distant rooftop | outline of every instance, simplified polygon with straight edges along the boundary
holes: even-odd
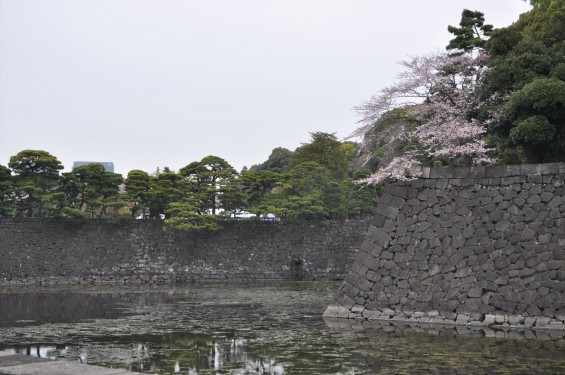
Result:
[[[112,162],[107,162],[87,161],[75,161],[73,164],[73,169],[74,169],[81,166],[92,164],[101,164],[107,172],[114,172],[114,163]]]

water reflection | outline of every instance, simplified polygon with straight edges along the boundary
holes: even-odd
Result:
[[[173,296],[168,293],[157,292],[150,289],[141,289],[144,293],[131,290],[100,293],[95,289],[90,287],[83,290],[54,288],[53,290],[26,288],[30,292],[24,293],[11,293],[7,290],[0,291],[0,327],[36,325],[48,323],[66,323],[79,322],[89,319],[114,319],[128,314],[123,307],[133,303],[143,305],[171,302]]]
[[[406,374],[421,373],[423,369],[430,373],[510,373],[514,374],[549,373],[565,373],[565,361],[563,355],[565,348],[562,331],[502,330],[495,331],[485,327],[473,327],[434,325],[414,325],[402,323],[376,321],[364,322],[330,319],[325,319],[338,341],[353,354],[351,358],[362,369],[370,373],[380,373]]]
[[[249,353],[246,349],[246,340],[240,339],[214,339],[194,337],[185,337],[177,338],[169,337],[170,341],[166,341],[164,347],[153,350],[148,346],[148,342],[133,343],[130,347],[112,347],[109,353],[99,346],[78,346],[39,344],[4,347],[3,350],[35,357],[52,359],[63,358],[69,359],[76,358],[82,363],[89,363],[89,358],[107,357],[107,363],[121,362],[127,370],[156,372],[163,373],[186,373],[197,374],[206,373],[210,370],[217,372],[228,369],[239,368],[235,373],[247,374],[251,373],[279,375],[285,373],[284,366],[272,358],[262,357]],[[172,368],[168,368],[168,363],[172,364]]]
[[[322,320],[321,316],[337,287],[335,283],[285,283],[258,285],[199,285],[144,287],[77,287],[62,289],[31,289],[0,291],[0,349],[46,358],[80,362],[149,373],[172,374],[281,374],[473,373],[508,372],[512,373],[551,372],[565,373],[565,343],[560,332],[498,331],[439,326],[426,327],[378,322],[353,322],[345,320]]]
[[[22,354],[34,357],[54,360],[58,358],[60,354],[64,356],[67,352],[68,348],[67,346],[59,345],[44,345],[38,344],[36,345],[30,345],[16,346],[3,349],[6,351],[12,353]]]

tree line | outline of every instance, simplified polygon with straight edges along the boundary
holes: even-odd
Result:
[[[19,217],[103,218],[107,217],[164,218],[167,226],[183,229],[218,229],[222,220],[234,219],[244,214],[257,218],[275,217],[279,220],[325,220],[341,218],[357,218],[369,215],[376,202],[377,186],[355,184],[353,180],[369,176],[370,170],[359,167],[357,143],[339,141],[333,133],[311,132],[311,140],[292,151],[277,147],[264,163],[237,171],[225,160],[217,156],[208,156],[199,161],[194,161],[177,171],[164,167],[151,174],[141,170],[131,170],[125,179],[119,174],[106,171],[101,164],[90,164],[78,167],[69,172],[59,173],[64,167],[56,157],[44,150],[24,150],[11,157],[7,167],[0,165],[0,216]]]

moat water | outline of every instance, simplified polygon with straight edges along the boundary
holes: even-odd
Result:
[[[503,331],[475,330],[452,327],[414,327],[404,324],[323,320],[322,314],[338,287],[337,283],[307,282],[303,283],[166,285],[156,286],[82,286],[47,288],[0,288],[0,349],[29,355],[158,374],[390,374],[565,373],[565,343],[562,332]]]

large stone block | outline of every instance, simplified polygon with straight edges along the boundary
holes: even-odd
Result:
[[[542,175],[552,175],[550,174],[556,175],[563,172],[559,171],[563,165],[563,163],[546,163],[544,164],[539,164],[539,174]]]
[[[486,168],[485,173],[485,177],[492,179],[494,179],[508,176],[508,172],[507,171],[506,166],[493,166],[495,167],[490,167]],[[497,181],[489,181],[490,184],[496,185],[495,182],[500,180],[495,180]]]
[[[406,202],[406,199],[401,197],[395,196],[393,196],[389,205],[400,210],[403,208]]]
[[[349,310],[355,305],[355,300],[346,294],[341,294],[337,297],[336,301],[338,304]]]
[[[389,244],[391,240],[391,237],[389,233],[385,232],[382,228],[378,228],[373,226],[371,226],[368,231],[366,237],[366,239],[383,248],[386,248]]]
[[[406,200],[408,199],[408,189],[405,187],[392,184],[386,184],[384,188],[384,192],[392,195],[398,197],[402,198]]]
[[[379,214],[375,213],[368,221],[368,224],[380,228],[382,227],[386,219],[385,217]]]
[[[334,303],[328,306],[324,312],[323,315],[324,318],[346,318],[349,316],[350,310],[347,308],[338,304]]]
[[[375,211],[376,213],[385,217],[386,218],[393,219],[393,220],[397,218],[399,213],[399,209],[385,204],[379,203]]]

